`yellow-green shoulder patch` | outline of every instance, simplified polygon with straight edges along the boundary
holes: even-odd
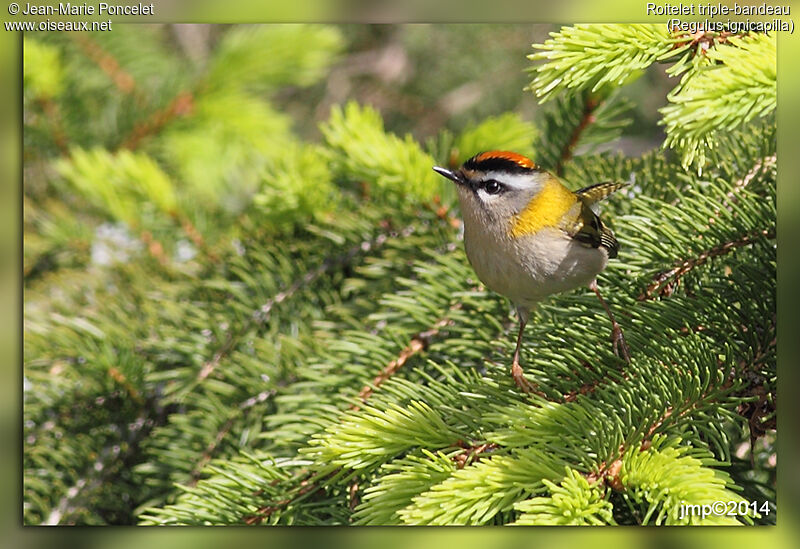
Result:
[[[538,232],[540,230],[547,227],[560,227],[563,217],[577,201],[577,197],[557,181],[549,180],[537,196],[533,198],[523,211],[512,219],[511,235],[517,237]]]

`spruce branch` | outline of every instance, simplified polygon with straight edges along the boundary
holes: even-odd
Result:
[[[75,480],[70,487],[63,491],[63,496],[52,507],[47,517],[42,520],[42,525],[75,524],[90,501],[104,490],[106,484],[122,471],[131,465],[141,445],[156,427],[166,422],[166,410],[159,407],[156,416],[141,412],[130,425],[128,425],[124,444],[120,444],[116,441],[108,444],[95,454],[91,463],[87,465],[82,475]],[[114,395],[107,397],[100,397],[95,401],[104,403]],[[152,403],[143,403],[139,410],[147,410]],[[88,410],[82,410],[83,414]]]
[[[631,120],[622,117],[629,109],[631,105],[626,99],[614,93],[578,91],[572,94],[560,96],[549,105],[543,109],[540,119],[541,130],[535,147],[537,163],[563,177],[566,168],[570,166],[576,155],[590,153],[596,145],[612,141],[618,137]]]
[[[610,91],[638,72],[630,64],[669,61],[683,88],[720,64],[707,54],[737,49],[735,36],[703,48],[704,38],[669,36],[655,62],[647,37],[634,27],[617,52],[594,52],[566,31],[561,39],[576,54],[573,86],[553,94],[537,129],[511,115],[497,116],[457,134],[443,131],[423,148],[410,136],[396,137],[375,110],[353,104],[333,111],[320,143],[303,142],[292,132],[293,88],[281,95],[281,111],[263,99],[282,85],[302,86],[322,79],[339,31],[304,27],[221,29],[219,47],[193,75],[152,46],[145,56],[125,54],[136,33],[94,38],[132,78],[156,115],[117,108],[134,102],[68,40],[53,36],[46,44],[96,77],[84,86],[70,73],[53,101],[61,109],[71,144],[96,143],[100,149],[66,157],[62,175],[26,197],[38,215],[26,216],[26,230],[41,239],[33,257],[49,256],[54,263],[26,281],[25,342],[25,522],[181,524],[666,524],[679,523],[675,502],[697,503],[734,493],[774,500],[773,470],[766,465],[775,437],[766,435],[758,471],[742,457],[748,440],[776,426],[775,208],[776,142],[772,115],[716,134],[702,177],[658,150],[634,159],[611,153],[594,154],[592,147],[610,142],[624,126],[625,101]],[[578,289],[543,301],[527,329],[521,350],[525,369],[546,396],[520,394],[507,372],[514,343],[508,301],[480,285],[465,256],[453,189],[432,179],[431,164],[459,163],[470,148],[523,148],[536,137],[537,162],[571,182],[630,180],[624,196],[604,204],[622,249],[599,279],[635,353],[623,370],[607,343],[608,320],[591,292]],[[111,265],[90,264],[93,222],[131,218],[153,256],[169,263],[166,270],[142,253]],[[97,88],[111,95],[103,112],[119,125],[112,128],[70,125],[94,100]],[[183,90],[192,90],[192,113],[160,120]],[[48,126],[35,115],[32,142],[57,155]],[[202,251],[187,261],[170,255],[176,236]],[[627,30],[610,27],[590,35],[607,49]],[[106,149],[137,130],[142,136],[136,151]],[[590,64],[606,56],[616,59],[609,82]],[[44,199],[51,185],[71,201],[59,211]],[[57,91],[57,70],[27,80]],[[61,259],[58,249],[75,250],[84,245],[80,259]],[[139,439],[127,432],[132,421],[150,430]],[[112,449],[96,472],[95,448]],[[648,50],[637,59],[633,36]],[[156,77],[169,66],[170,84]],[[211,241],[218,262],[202,246]]]
[[[407,406],[391,405],[384,410],[365,404],[361,410],[347,412],[338,424],[329,425],[323,435],[312,437],[307,454],[324,463],[330,463],[350,469],[370,469],[381,463],[388,456],[393,456],[414,447],[433,449],[445,448],[452,441],[465,437],[464,433],[447,424],[443,418],[426,403],[419,401],[412,401]]]
[[[732,209],[732,202],[739,200],[738,195],[756,178],[767,174],[776,170],[777,162],[777,155],[773,154],[760,160],[741,178],[736,181],[732,188],[727,194],[723,206],[729,209]]]
[[[773,240],[776,234],[774,229],[762,229],[743,235],[737,239],[718,244],[695,257],[681,261],[676,267],[658,274],[655,279],[637,298],[641,301],[655,298],[656,292],[661,297],[669,297],[674,292],[676,287],[680,282],[680,278],[693,269],[705,263],[710,259],[729,253],[737,248],[752,244],[755,240],[763,238]]]
[[[352,245],[347,251],[324,258],[317,267],[308,270],[252,310],[246,317],[245,323],[238,327],[232,327],[225,333],[223,342],[209,360],[205,361],[197,373],[193,384],[184,388],[186,392],[193,390],[197,384],[201,383],[212,375],[223,359],[230,355],[241,343],[242,339],[250,333],[252,329],[266,326],[273,314],[276,307],[293,298],[304,288],[306,288],[333,270],[347,268],[356,257],[378,250],[386,243],[388,238],[393,235],[405,237],[410,236],[416,229],[411,225],[399,233],[395,233],[389,226],[385,227],[371,238]],[[314,230],[313,226],[308,228]]]
[[[494,455],[488,459],[478,461],[467,467],[455,470],[446,480],[434,485],[427,491],[412,498],[412,504],[397,512],[404,523],[417,525],[426,524],[463,524],[486,524],[499,514],[511,511],[516,503],[535,493],[541,492],[545,487],[543,479],[558,480],[563,473],[552,457],[546,456],[538,449],[519,449],[509,455]]]
[[[741,496],[727,487],[731,477],[707,466],[715,463],[707,456],[699,458],[691,455],[687,447],[676,446],[674,441],[658,438],[653,441],[653,445],[645,451],[631,449],[623,459],[619,474],[620,481],[632,503],[640,505],[643,511],[641,524],[740,524],[735,517],[714,515],[702,518],[682,511],[682,506],[711,504],[716,501],[744,502]],[[752,522],[752,517],[743,517],[748,522]]]
[[[299,486],[291,496],[279,500],[272,504],[259,507],[254,514],[243,517],[244,524],[252,526],[257,525],[270,518],[273,514],[306,496],[312,496],[317,492],[322,489],[321,485],[317,483],[312,479],[306,479],[299,482]]]
[[[148,119],[138,122],[134,127],[129,135],[120,143],[119,148],[133,150],[139,147],[142,140],[148,137],[159,133],[162,128],[176,118],[190,115],[194,107],[194,94],[188,91],[182,91],[175,96],[167,106],[152,113]]]
[[[661,109],[667,136],[664,147],[678,147],[683,153],[682,162],[685,167],[695,165],[702,170],[706,163],[705,149],[714,147],[716,133],[742,126],[757,117],[765,117],[775,110],[777,102],[776,73],[776,37],[765,34],[750,34],[742,36],[729,36],[727,47],[716,47],[706,51],[706,55],[713,64],[685,81],[679,89],[668,95],[669,104]]]
[[[343,109],[338,107],[333,108],[328,122],[321,125],[320,129],[333,153],[331,160],[352,181],[368,181],[378,191],[421,201],[431,200],[443,183],[431,169],[435,162],[409,135],[402,138],[386,133],[379,113],[370,107],[362,107],[351,101]]]
[[[585,89],[595,92],[606,86],[617,87],[639,75],[641,71],[672,50],[674,40],[663,25],[578,25],[563,28],[542,44],[533,44],[534,48],[543,51],[529,55],[529,59],[546,61],[530,70],[536,74],[529,87],[543,102],[555,98],[560,94]]]
[[[542,480],[549,492],[549,496],[532,498],[515,504],[515,510],[522,513],[512,525],[534,526],[539,525],[616,525],[612,512],[613,508],[607,498],[605,491],[596,485],[592,486],[584,477],[577,472],[568,468],[566,477],[558,484],[547,479]]]
[[[574,128],[567,142],[562,150],[555,168],[556,175],[562,176],[564,171],[564,166],[573,155],[573,151],[586,127],[594,121],[593,113],[600,103],[595,99],[590,97],[585,101],[583,111],[579,122]]]
[[[144,200],[153,204],[164,213],[168,214],[178,209],[178,200],[175,188],[169,177],[149,155],[122,150],[116,153],[111,153],[101,148],[97,147],[89,150],[77,148],[72,150],[70,158],[56,160],[55,167],[60,175],[97,208],[107,212],[116,219],[125,222],[130,226],[136,227],[141,225],[141,213],[138,207],[138,201]]]
[[[389,363],[375,378],[370,385],[365,385],[359,393],[358,397],[362,402],[366,402],[373,392],[377,388],[388,379],[414,355],[423,351],[427,348],[433,338],[436,337],[443,328],[452,322],[451,318],[445,317],[436,321],[430,329],[416,334],[398,356]],[[450,311],[455,311],[461,309],[461,304],[457,303],[450,307]],[[354,403],[351,407],[352,410],[359,410],[359,405]]]
[[[544,50],[528,57],[545,62],[531,69],[536,75],[529,87],[543,102],[566,93],[609,91],[626,84],[655,62],[677,61],[666,72],[672,76],[683,74],[680,84],[668,95],[669,104],[660,109],[667,136],[663,146],[677,149],[681,154],[683,168],[695,166],[701,174],[707,163],[707,150],[713,149],[722,133],[744,125],[754,119],[769,116],[776,108],[776,43],[774,35],[747,33],[737,35],[699,31],[693,35],[669,31],[661,25],[578,25],[564,28],[543,44],[533,44],[534,48]]]
[[[69,140],[63,127],[62,116],[61,111],[57,103],[47,97],[40,97],[37,101],[41,107],[49,122],[52,127],[53,139],[61,154],[65,156],[69,154],[70,146]]]
[[[719,395],[718,388],[713,384],[709,384],[706,390],[696,398],[688,397],[681,403],[668,406],[658,418],[650,424],[637,444],[621,444],[616,451],[616,456],[600,463],[596,470],[586,475],[586,480],[592,484],[601,481],[617,491],[623,491],[625,488],[620,478],[624,457],[634,448],[638,446],[639,451],[645,452],[653,447],[654,441],[658,444],[664,436],[659,434],[659,430],[665,427],[671,422],[685,418],[698,408],[705,406]],[[730,388],[730,378],[720,385],[723,391]]]
[[[231,430],[236,420],[242,416],[246,416],[255,405],[262,403],[276,394],[276,389],[262,391],[255,395],[248,398],[242,402],[236,407],[220,429],[219,429],[201,455],[197,463],[192,469],[190,476],[190,480],[186,485],[192,488],[198,482],[205,467],[212,459],[216,451],[220,446],[223,440]]]
[[[418,452],[411,453],[404,457],[382,465],[380,471],[384,474],[379,477],[377,481],[365,489],[362,502],[356,508],[352,518],[355,525],[382,525],[403,524],[398,512],[410,504],[412,498],[428,490],[432,486],[448,478],[457,468],[455,457],[462,454],[457,451],[447,453],[437,452],[422,449]]]
[[[106,51],[94,40],[90,38],[84,33],[76,33],[70,37],[78,44],[87,57],[95,63],[109,78],[120,91],[124,94],[133,96],[139,104],[144,104],[144,96],[138,88],[135,80],[132,75],[123,69],[117,59],[112,55]]]

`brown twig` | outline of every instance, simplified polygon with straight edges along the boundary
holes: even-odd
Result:
[[[130,134],[120,146],[120,148],[131,149],[137,148],[141,141],[145,138],[156,133],[173,119],[191,114],[194,108],[194,95],[188,91],[184,91],[177,94],[167,106],[151,114],[149,118],[136,124]]]
[[[289,496],[269,505],[260,507],[256,512],[256,514],[243,517],[244,523],[248,525],[258,525],[277,511],[282,509],[306,495],[316,493],[324,488],[318,482],[335,475],[338,470],[330,473],[321,478],[314,477],[302,480],[296,493]]]
[[[189,218],[183,214],[175,213],[174,215],[175,219],[179,221],[182,229],[198,249],[202,250],[206,257],[211,261],[215,263],[219,260],[217,256],[207,245],[202,235]]]
[[[777,162],[777,155],[772,155],[761,159],[741,178],[735,182],[723,201],[721,206],[731,211],[733,203],[737,200],[739,195],[762,170],[774,168]],[[672,295],[678,282],[678,277],[686,273],[677,274],[681,268],[680,264],[671,270],[661,273],[656,277],[656,281],[647,288],[637,299],[641,301],[654,297],[652,293],[656,288],[660,289],[660,295],[665,296]],[[732,249],[748,244],[750,240],[760,235],[770,238],[775,238],[775,230],[754,232],[743,237],[744,241],[738,240],[731,243],[725,243],[705,253],[709,255],[703,259],[703,254],[694,260],[688,260],[682,264],[690,269],[703,263],[709,258],[726,253]],[[671,281],[667,279],[676,274],[675,280]],[[710,218],[709,223],[714,223],[716,219]],[[693,261],[698,261],[693,265],[688,265]],[[719,209],[714,214],[719,215]],[[676,199],[673,205],[678,204]]]
[[[755,401],[744,402],[737,407],[737,413],[747,419],[750,437],[751,465],[755,467],[755,454],[754,450],[756,441],[770,430],[777,428],[777,395],[774,388],[770,388],[765,378],[757,371],[757,367],[766,360],[776,346],[778,338],[772,337],[765,345],[758,348],[750,361],[743,360],[738,363],[739,371],[744,375],[747,385],[739,395],[750,397],[756,397]],[[772,323],[772,329],[774,334],[776,319],[773,314]]]
[[[695,257],[680,262],[673,268],[658,274],[650,285],[636,298],[640,301],[656,298],[656,290],[660,297],[668,297],[674,292],[681,278],[694,268],[702,265],[712,258],[726,254],[737,248],[745,246],[762,237],[769,239],[775,238],[775,229],[763,229],[746,234],[735,240],[722,243],[706,251]]]
[[[596,120],[594,113],[601,103],[601,102],[593,98],[587,98],[580,122],[574,129],[569,140],[565,145],[561,152],[558,163],[555,168],[556,175],[562,176],[564,172],[564,165],[572,157],[574,148],[577,144],[582,134],[587,127]]]
[[[444,317],[436,322],[431,329],[417,333],[410,341],[408,345],[402,349],[398,356],[382,369],[380,373],[373,379],[372,383],[364,386],[359,393],[358,397],[363,404],[371,396],[375,389],[387,380],[403,366],[407,363],[409,359],[426,349],[430,343],[431,339],[437,336],[443,328],[452,322],[449,317]],[[461,303],[457,303],[450,307],[449,311],[452,312],[461,308]],[[359,406],[354,404],[349,408],[352,410],[358,410]]]
[[[186,485],[193,488],[198,482],[203,469],[210,461],[218,448],[235,423],[236,419],[247,415],[250,409],[257,404],[265,401],[276,393],[275,389],[264,391],[247,399],[239,404],[236,411],[230,416],[218,431],[213,440],[209,443],[190,474],[191,479]]]
[[[109,366],[108,371],[109,375],[118,383],[123,386],[128,395],[139,405],[144,405],[144,400],[138,391],[118,368],[114,366]]]
[[[767,392],[763,384],[756,381],[745,390],[745,395],[758,397],[757,402],[747,402],[740,405],[737,410],[739,414],[747,418],[750,426],[750,444],[753,449],[756,440],[765,434],[768,430],[776,428],[775,405],[775,394]],[[669,406],[663,413],[648,429],[639,447],[640,451],[646,451],[651,447],[653,435],[670,417],[683,418],[697,408],[700,403],[705,400],[715,387],[711,384],[693,404],[686,401],[680,412],[675,413],[675,407]],[[602,462],[597,472],[585,475],[590,484],[601,480],[618,492],[624,488],[619,478],[619,474],[622,463],[622,457],[626,449],[624,444],[619,446],[616,458],[609,463]],[[776,338],[772,338],[764,348],[759,348],[751,362],[751,366],[759,363],[765,359],[776,344]],[[739,364],[739,370],[744,372],[751,371],[743,359]],[[722,384],[722,388],[730,387],[732,381],[728,379]],[[756,374],[751,373],[754,378],[761,377]],[[766,422],[762,419],[766,417],[770,417]],[[751,463],[753,457],[751,453]]]
[[[603,481],[609,486],[616,491],[622,491],[624,487],[619,477],[622,465],[622,456],[625,450],[624,446],[620,446],[618,450],[618,458],[614,459],[611,463],[602,462],[598,471],[584,476],[591,485],[599,481]]]
[[[727,31],[718,32],[705,30],[703,25],[700,25],[696,31],[684,33],[681,37],[683,41],[676,41],[673,45],[673,50],[681,48],[689,43],[695,54],[699,51],[703,54],[712,47],[718,44],[726,43],[729,36],[733,35],[734,33]],[[680,26],[673,26],[670,31],[674,34],[680,31]]]
[[[140,234],[140,238],[147,248],[149,254],[159,262],[163,266],[167,265],[169,261],[162,244],[157,240],[153,236],[149,231],[142,231]]]
[[[72,33],[74,39],[81,47],[89,59],[96,63],[103,72],[105,72],[119,90],[126,94],[133,95],[141,103],[142,97],[136,86],[135,79],[127,72],[122,68],[116,58],[107,52],[95,41],[91,39],[84,33]]]
[[[674,406],[669,406],[664,412],[648,429],[639,446],[639,451],[646,451],[652,446],[652,438],[656,431],[671,417],[682,418],[693,411],[701,402],[705,400],[715,387],[714,385],[710,385],[697,400],[691,403],[688,400],[684,402],[684,407],[676,415]],[[621,444],[618,448],[616,457],[609,463],[603,461],[597,471],[584,476],[591,483],[602,480],[613,489],[620,492],[624,487],[619,476],[622,464],[622,458],[627,448],[625,444]]]
[[[723,204],[726,208],[730,208],[730,204],[736,200],[738,194],[763,170],[771,169],[775,167],[777,163],[777,155],[773,154],[758,161],[748,172],[745,176],[735,182],[732,188],[727,194]]]
[[[597,471],[588,474],[584,476],[591,485],[601,480],[616,491],[621,491],[625,488],[619,476],[622,465],[622,459],[626,449],[626,445],[622,444],[617,448],[617,457],[609,463],[605,462],[601,463]],[[643,440],[640,445],[640,451],[645,451],[649,449],[651,445],[651,439],[656,430],[673,414],[673,408],[670,406],[654,424],[650,426]],[[689,412],[695,406],[692,406],[681,412],[680,417]]]
[[[440,220],[444,221],[448,226],[454,229],[459,229],[461,225],[461,220],[457,217],[451,214],[450,208],[446,205],[442,204],[441,199],[437,194],[433,199],[431,203],[426,203],[426,206],[430,208]]]
[[[62,154],[66,155],[69,153],[68,140],[63,128],[61,115],[59,107],[52,99],[45,97],[40,97],[37,101],[41,107],[49,122],[52,128],[52,134],[54,142]]]
[[[464,452],[458,454],[452,458],[458,469],[462,469],[466,466],[480,459],[480,456],[485,453],[491,452],[498,448],[497,443],[485,443],[478,445],[468,445],[459,439],[455,445],[464,449]]]
[[[564,396],[563,401],[564,403],[573,402],[577,400],[578,396],[590,394],[594,392],[600,385],[602,381],[596,379],[587,384],[583,384],[579,389],[571,391]]]
[[[95,41],[82,34],[77,34],[74,38],[89,58],[94,62],[106,73],[117,88],[125,94],[133,96],[140,106],[145,104],[144,96],[138,88],[132,75],[123,69],[115,57],[106,51]],[[144,138],[157,132],[174,118],[190,114],[194,107],[194,95],[188,91],[182,91],[176,95],[166,107],[155,112],[147,120],[137,123],[130,134],[120,147],[134,150]]]
[[[358,497],[358,493],[359,485],[357,481],[354,481],[349,488],[349,507],[350,511],[354,511],[360,502],[360,498]]]

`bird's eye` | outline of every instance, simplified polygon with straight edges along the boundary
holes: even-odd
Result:
[[[503,187],[498,181],[494,180],[486,180],[483,185],[486,193],[492,195],[497,194],[502,191]]]

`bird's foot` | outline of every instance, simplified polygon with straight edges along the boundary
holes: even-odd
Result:
[[[525,393],[529,393],[545,396],[542,392],[537,389],[536,385],[528,381],[524,376],[522,368],[516,360],[512,364],[511,373],[514,380],[519,389]]]
[[[631,360],[629,348],[625,340],[623,332],[619,325],[615,322],[613,325],[611,336],[613,352],[627,363],[631,363]]]

